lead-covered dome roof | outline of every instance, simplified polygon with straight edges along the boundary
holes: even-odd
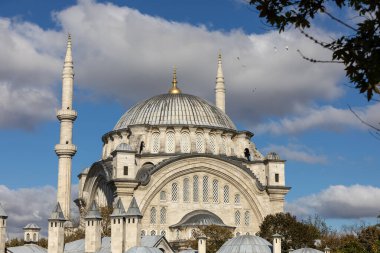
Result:
[[[266,240],[260,237],[251,235],[241,235],[243,236],[238,236],[230,239],[222,245],[222,247],[216,252],[219,253],[229,253],[233,252],[234,253],[272,253],[272,245]]]
[[[225,113],[215,106],[200,98],[199,97],[187,94],[162,94],[151,98],[137,104],[127,111],[120,119],[115,126],[114,130],[122,129],[134,125],[150,125],[155,126],[166,125],[187,125],[222,128],[225,129],[237,130],[234,124],[231,120]]]

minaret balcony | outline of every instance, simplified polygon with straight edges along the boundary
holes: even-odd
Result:
[[[57,118],[61,121],[62,120],[70,120],[74,121],[77,117],[77,112],[74,110],[64,109],[60,109],[62,110],[58,110],[56,113]]]
[[[63,155],[74,156],[77,150],[76,146],[72,144],[58,144],[56,145],[55,146],[55,151],[58,156]]]

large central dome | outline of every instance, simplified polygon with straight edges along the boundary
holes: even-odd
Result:
[[[119,120],[114,128],[116,130],[128,127],[134,125],[150,125],[155,126],[166,125],[183,125],[202,126],[236,130],[235,126],[229,117],[223,112],[215,106],[200,98],[192,95],[184,94],[162,94],[146,100],[134,106],[125,113]]]

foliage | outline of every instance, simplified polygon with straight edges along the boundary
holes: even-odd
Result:
[[[296,217],[288,213],[279,213],[266,216],[260,227],[258,234],[258,236],[262,237],[271,242],[272,240],[272,236],[277,233],[283,236],[282,249],[286,251],[292,248],[295,249],[305,247],[313,247],[315,240],[320,238],[321,234],[319,230],[313,225],[297,221]]]
[[[361,231],[358,235],[358,239],[360,243],[366,251],[367,252],[372,253],[376,253],[380,252],[380,229],[376,226],[369,226]]]
[[[304,35],[323,47],[332,51],[332,60],[327,62],[338,62],[344,64],[346,73],[349,79],[361,93],[365,93],[368,100],[372,98],[374,93],[380,94],[380,1],[356,0],[317,0],[313,1],[305,0],[250,0],[249,3],[255,6],[259,12],[259,16],[266,19],[267,23],[279,30],[280,32],[284,31],[287,27],[292,26],[299,28]],[[304,29],[311,27],[311,20],[315,18],[318,14],[325,14],[334,21],[348,28],[349,32],[329,42],[323,42],[307,34]],[[341,10],[347,7],[353,12],[357,13],[356,25],[352,26],[338,18],[329,12],[329,6]],[[326,62],[305,57],[304,58],[312,62]]]
[[[85,230],[83,229],[78,228],[74,229],[68,233],[65,233],[65,235],[64,242],[67,243],[78,240],[86,238],[85,237]]]
[[[14,247],[21,246],[25,244],[25,241],[22,239],[16,238],[14,238],[12,239],[8,241],[7,241],[5,246],[8,248],[9,247]]]
[[[37,246],[38,244],[39,246],[47,249],[48,247],[48,240],[46,238],[42,238],[37,242]]]
[[[229,239],[233,237],[233,234],[231,230],[227,228],[215,225],[210,225],[208,226],[202,226],[198,227],[193,234],[194,240],[189,241],[189,245],[188,246],[194,249],[198,249],[198,242],[196,238],[203,235],[207,237],[206,252],[209,253],[214,253]]]
[[[100,211],[102,218],[102,237],[112,236],[111,235],[111,222],[110,215],[111,215],[113,211],[113,207],[112,206],[110,207],[102,207],[101,206]]]

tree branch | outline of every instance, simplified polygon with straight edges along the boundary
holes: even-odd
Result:
[[[361,123],[371,128],[376,131],[377,134],[380,134],[380,128],[378,128],[370,124],[365,121],[352,109],[350,105],[348,105],[349,109]]]
[[[335,17],[331,14],[325,10],[323,13],[324,13],[330,17],[330,18],[343,25],[355,31],[356,31],[358,30],[348,24],[339,19]]]
[[[313,63],[343,63],[343,61],[326,60],[318,60],[304,56],[300,50],[298,48],[297,51],[301,56],[303,59]]]

